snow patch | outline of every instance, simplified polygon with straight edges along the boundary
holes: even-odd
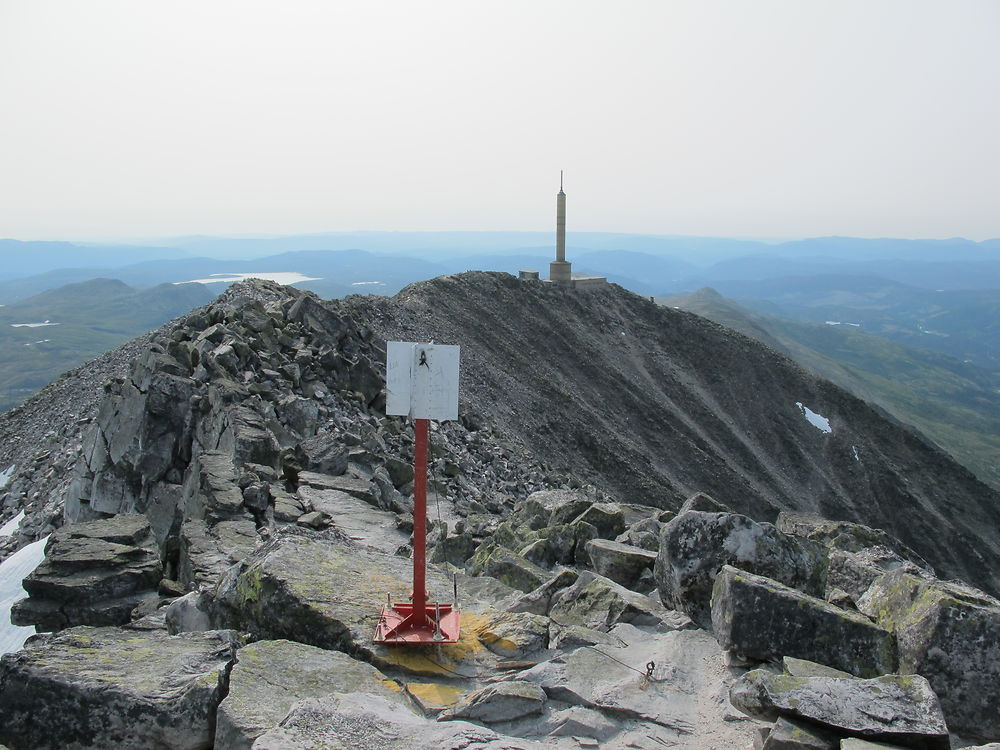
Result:
[[[48,320],[43,321],[45,322],[35,323],[26,323],[10,324],[10,326],[18,328],[23,327],[34,328],[59,325],[59,323],[53,323]]]
[[[16,467],[15,465],[12,465],[0,473],[0,489],[4,489],[9,482],[12,475]]]
[[[829,420],[805,406],[800,402],[796,402],[796,405],[802,413],[805,418],[816,428],[825,433],[831,433],[832,431]]]
[[[23,510],[11,519],[0,528],[0,537],[5,537],[12,536],[18,527],[25,514]]]
[[[852,445],[852,454],[855,460],[859,462],[861,461],[859,453],[857,447]]]
[[[845,325],[855,327],[861,327],[861,323],[856,323],[836,321],[825,321],[826,325],[834,326]]]
[[[323,277],[309,277],[297,272],[250,272],[248,273],[227,273],[213,274],[208,278],[197,279],[179,282],[174,282],[174,285],[189,283],[198,283],[205,284],[224,283],[228,284],[253,278],[267,280],[286,285],[307,281],[319,280]]]
[[[45,537],[22,548],[0,563],[0,654],[21,650],[26,639],[35,633],[35,628],[31,626],[25,627],[13,626],[10,621],[10,612],[16,602],[26,597],[26,593],[23,589],[22,582],[44,560],[44,549],[49,537]]]
[[[363,286],[370,285],[385,286],[385,283],[380,281],[361,281],[357,282],[352,282],[351,286]]]

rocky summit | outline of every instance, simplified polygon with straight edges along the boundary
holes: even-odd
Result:
[[[392,298],[353,296],[336,302],[264,281],[239,282],[210,304],[73,372],[0,419],[0,470],[15,466],[0,496],[1,522],[24,513],[15,534],[0,539],[0,556],[45,537],[45,560],[26,579],[11,618],[40,632],[0,661],[0,742],[10,748],[496,748],[946,748],[1000,741],[1000,541],[1000,497],[920,435],[743,335],[611,286],[576,291],[493,273],[469,273],[412,285]],[[377,645],[372,639],[383,602],[406,599],[412,572],[413,436],[408,420],[385,415],[385,350],[390,340],[459,344],[462,348],[460,419],[430,425],[427,583],[431,601],[456,602],[462,614],[459,641],[426,647]]]

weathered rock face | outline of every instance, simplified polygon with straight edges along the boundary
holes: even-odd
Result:
[[[514,720],[540,713],[547,699],[544,691],[534,683],[525,681],[501,681],[487,686],[471,694],[453,708],[439,714],[439,720],[466,719],[490,724]]]
[[[154,747],[175,750],[195,750],[211,748],[216,708],[223,695],[236,644],[234,634],[224,630],[170,637],[160,631],[129,631],[112,628],[77,627],[45,638],[22,651],[3,656],[0,662],[0,741],[14,748],[69,750],[98,747],[143,750]]]
[[[157,590],[163,571],[148,521],[141,515],[121,515],[113,518],[64,527],[53,534],[47,543],[45,560],[22,584],[30,596],[16,604],[12,612],[12,620],[19,625],[34,625],[41,631],[54,631],[77,625],[119,625],[130,622],[133,609],[144,603],[156,604],[159,600]]]
[[[797,677],[756,670],[747,673],[733,685],[729,695],[733,705],[751,716],[766,720],[774,720],[781,716],[792,717],[830,728],[843,735],[899,744],[920,750],[948,750],[950,743],[947,727],[936,696],[925,679],[918,676],[889,675],[867,680],[826,677]]]
[[[214,750],[249,750],[258,736],[277,726],[296,702],[305,698],[318,697],[331,693],[363,693],[382,696],[391,702],[403,703],[399,686],[373,667],[338,652],[324,650],[291,641],[258,641],[240,649],[229,679],[228,694],[219,706],[214,739]]]
[[[957,733],[984,739],[1000,739],[1000,716],[996,709],[1000,702],[1000,601],[970,587],[915,576],[901,569],[881,576],[859,601],[859,609],[895,633],[898,642],[900,670],[908,674],[919,674],[926,677],[939,697],[950,727]]]
[[[712,628],[712,619],[710,602],[715,578],[724,565],[732,565],[748,572],[759,574],[820,597],[824,592],[826,572],[826,552],[818,543],[782,533],[770,524],[761,524],[738,514],[689,511],[677,516],[664,527],[654,572],[660,596],[665,606],[683,611],[702,627]]]
[[[263,734],[254,742],[253,750],[300,750],[304,748],[321,748],[333,750],[356,750],[375,746],[380,750],[439,750],[443,748],[475,748],[479,750],[545,750],[550,745],[500,734],[481,726],[461,721],[434,722],[400,709],[399,705],[380,696],[360,694],[337,694],[298,701],[278,727]]]
[[[770,579],[725,566],[716,579],[712,600],[713,629],[721,647],[760,661],[766,661],[788,656],[815,661],[865,678],[893,672],[896,663],[895,641],[891,633],[859,613],[840,609],[822,599],[809,596]]]

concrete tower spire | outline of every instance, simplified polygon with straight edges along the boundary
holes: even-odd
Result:
[[[560,170],[560,189],[557,195],[556,240],[556,260],[550,263],[550,281],[562,284],[572,284],[571,264],[565,260],[566,198],[563,188],[563,172]]]

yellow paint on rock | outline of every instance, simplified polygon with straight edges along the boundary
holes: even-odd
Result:
[[[455,643],[426,646],[393,645],[379,647],[376,658],[385,665],[398,667],[412,672],[454,677],[457,670],[471,677],[475,667],[461,669],[464,662],[473,661],[486,650],[479,633],[488,627],[489,618],[483,615],[462,613],[459,641]]]
[[[406,690],[412,695],[423,703],[446,707],[454,706],[465,692],[452,686],[433,683],[406,683]]]

